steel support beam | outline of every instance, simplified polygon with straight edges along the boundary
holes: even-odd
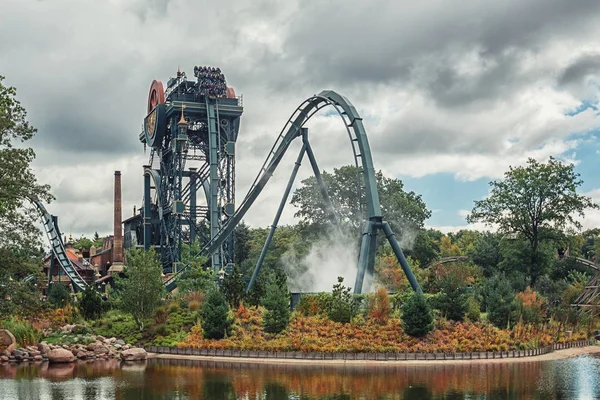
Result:
[[[144,173],[144,203],[143,207],[144,223],[144,248],[146,251],[150,249],[151,243],[152,228],[151,221],[151,178],[149,173]],[[145,171],[151,167],[149,166],[144,166]]]
[[[374,222],[370,220],[368,220],[364,223],[359,256],[358,265],[358,269],[355,282],[354,289],[354,294],[361,294],[363,286],[364,280],[365,275],[368,269],[368,265],[370,257],[369,253],[371,248],[370,242],[371,242],[373,233],[375,229]]]
[[[414,275],[400,247],[390,226],[387,221],[383,221],[382,228],[402,268],[409,281],[410,284],[413,290],[421,294],[423,293],[421,288]]]
[[[269,246],[272,240],[280,218],[288,198],[299,168],[307,148],[307,143],[303,143],[302,147],[300,151],[289,179],[285,190],[272,224],[253,273],[246,290],[247,293],[251,290],[253,285],[259,274]]]
[[[218,200],[219,186],[218,169],[219,165],[218,160],[218,143],[217,122],[215,112],[215,104],[206,99],[208,117],[209,147],[209,196],[208,200],[209,204],[210,222],[210,236],[212,240],[218,233],[220,228],[219,219],[219,208]],[[217,273],[221,268],[221,245],[211,253],[211,259],[214,272]]]
[[[309,159],[315,177],[326,206],[329,219],[335,226],[338,223],[335,211],[332,203],[326,186],[324,182],[319,168],[311,146],[308,140],[308,129],[302,128],[302,140],[305,145],[306,149],[306,153]]]
[[[196,221],[197,217],[196,213],[197,201],[197,182],[196,184],[197,177],[197,168],[189,168],[190,190],[189,198],[190,206],[190,227],[189,225],[190,233],[190,243],[193,244],[196,239],[196,228],[197,230]]]

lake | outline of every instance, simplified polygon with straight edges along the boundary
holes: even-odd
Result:
[[[600,399],[600,358],[592,356],[580,356],[575,358],[552,361],[535,361],[510,363],[415,366],[329,366],[241,364],[226,362],[158,360],[135,364],[122,364],[114,360],[102,362],[82,362],[66,365],[31,364],[27,365],[0,365],[0,399],[211,399],[254,399],[258,400],[303,399],[447,399]]]

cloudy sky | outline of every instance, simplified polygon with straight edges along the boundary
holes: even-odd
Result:
[[[552,155],[575,164],[585,183],[582,189],[600,200],[600,119],[596,108],[600,67],[600,2],[596,0],[435,1],[333,0],[276,1],[106,0],[0,0],[0,74],[14,87],[39,131],[32,144],[38,155],[34,166],[40,181],[51,184],[56,200],[48,209],[58,216],[63,230],[74,234],[111,233],[113,171],[123,171],[124,218],[142,198],[142,166],[149,159],[138,139],[151,80],[167,81],[179,66],[191,76],[193,65],[219,65],[238,94],[243,94],[244,114],[237,149],[237,198],[245,194],[273,142],[289,115],[305,98],[324,89],[333,89],[349,97],[364,118],[377,169],[403,180],[407,189],[421,193],[433,214],[427,225],[446,230],[466,225],[464,217],[475,201],[487,195],[489,180],[500,178],[509,165],[522,164],[529,156],[542,160]],[[312,141],[322,169],[349,164],[353,160],[342,122],[324,113],[310,124]],[[253,226],[269,225],[296,154],[290,154],[246,219]],[[600,226],[600,213],[593,212],[584,220],[584,227]],[[293,207],[287,209],[283,222],[292,222]],[[303,164],[301,178],[311,174]]]

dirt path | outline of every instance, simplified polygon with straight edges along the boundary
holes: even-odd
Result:
[[[149,358],[160,359],[189,360],[224,362],[248,364],[294,364],[317,365],[355,365],[382,366],[405,365],[417,365],[421,366],[436,365],[458,365],[481,364],[514,363],[520,363],[546,361],[564,359],[587,354],[600,354],[600,346],[587,346],[582,347],[559,350],[543,355],[518,358],[507,358],[472,360],[412,360],[386,361],[364,360],[315,360],[293,359],[251,358],[245,358],[181,355],[149,353]]]

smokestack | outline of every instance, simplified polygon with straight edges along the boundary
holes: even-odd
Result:
[[[121,175],[120,171],[115,171],[114,176],[114,225],[113,256],[113,264],[123,264],[123,246],[122,223],[122,210],[121,187]]]

